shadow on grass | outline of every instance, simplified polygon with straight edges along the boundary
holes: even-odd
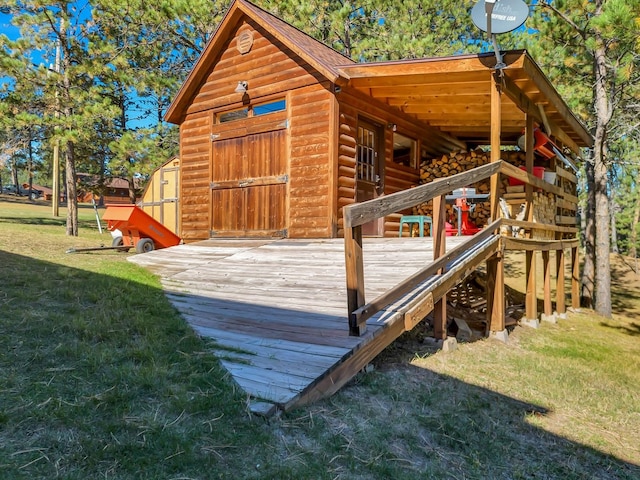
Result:
[[[402,479],[450,477],[452,470],[467,478],[638,478],[640,470],[632,464],[533,426],[536,417],[550,414],[545,407],[521,402],[511,397],[415,367],[402,368],[398,383],[393,376],[373,374],[323,404],[289,413],[268,423],[250,420],[244,409],[245,398],[209,351],[218,347],[199,340],[175,311],[161,290],[135,279],[135,267],[124,263],[113,277],[0,251],[0,351],[0,478],[99,478],[107,472],[114,478],[200,478],[212,471],[220,478],[387,478]],[[299,318],[301,324],[330,319],[331,315],[313,317],[307,311],[256,306],[224,299],[217,300],[220,311],[228,312],[219,336],[212,339],[222,345],[230,339],[246,348],[223,354],[251,352],[262,327],[285,318]],[[320,421],[298,423],[296,419],[328,404],[339,406],[345,397],[359,416],[342,415],[336,407]],[[292,331],[284,329],[272,361],[292,362],[285,357],[296,351]],[[184,317],[195,321],[194,307],[208,305],[209,296],[183,294]],[[314,338],[299,343],[308,351]],[[322,338],[317,338],[316,352],[322,352]],[[206,309],[198,318],[210,319]],[[383,421],[384,428],[369,430]],[[32,272],[47,272],[35,279]],[[523,434],[534,442],[522,442]],[[259,382],[269,382],[268,378],[255,378]],[[343,338],[348,340],[345,321]]]
[[[197,337],[171,306],[161,290],[152,286],[151,277],[126,261],[110,265],[113,276],[0,251],[0,441],[0,478],[98,478],[106,475],[115,478],[201,478],[203,472],[222,468],[240,472],[243,454],[260,456],[259,447],[267,438],[261,424],[255,425],[247,417],[243,398],[208,349],[207,344]],[[222,460],[216,451],[223,448],[230,454]],[[232,455],[236,444],[242,445],[242,454]]]
[[[616,293],[611,298],[613,311],[619,314],[636,319],[640,319],[640,290],[638,287],[640,277],[636,277],[634,272],[624,263],[612,262],[611,267],[611,291]],[[632,274],[634,277],[633,281],[629,281]]]
[[[0,217],[0,223],[45,226],[66,226],[66,217],[50,218],[52,217]],[[82,228],[94,228],[96,224],[96,220],[86,220],[78,219],[78,226]]]
[[[523,402],[515,398],[407,364],[384,365],[375,372],[361,377],[330,399],[316,405],[286,413],[277,428],[289,458],[298,458],[314,471],[305,478],[384,478],[405,479],[424,478],[424,472],[429,472],[429,478],[601,478],[636,478],[640,471],[636,465],[547,431],[535,425],[537,418],[554,414],[544,406]],[[225,346],[246,352],[242,359],[249,362],[229,365],[231,374],[241,384],[269,383],[271,378],[293,385],[303,375],[315,371],[312,367],[336,345],[347,346],[350,342],[345,315],[315,313],[299,302],[305,295],[295,291],[299,284],[295,281],[291,292],[275,278],[286,275],[280,269],[273,277],[255,264],[251,270],[241,268],[243,254],[233,266],[227,256],[222,268],[215,268],[215,261],[202,270],[202,257],[189,264],[184,256],[176,255],[176,262],[157,251],[158,256],[141,257],[175,275],[174,267],[180,267],[181,273],[171,277],[174,289],[181,290],[179,296],[172,296],[174,305],[200,333],[213,339],[223,355]],[[355,343],[354,355],[363,355],[370,344]],[[314,378],[308,377],[307,392],[314,389]],[[332,368],[346,360],[347,356],[335,359]],[[329,373],[327,369],[316,374],[318,379]],[[315,282],[311,273],[305,279],[305,283]],[[279,258],[287,256],[284,248],[279,251]],[[190,284],[180,284],[178,278],[187,280]],[[282,308],[293,303],[299,307]],[[205,283],[208,296],[202,293]],[[256,301],[255,292],[263,297]],[[316,448],[304,447],[314,443]]]
[[[604,321],[599,324],[604,327],[614,329],[631,336],[640,336],[640,324],[633,322],[628,325],[619,325]]]
[[[363,438],[349,438],[353,445],[379,442],[390,447],[384,452],[377,452],[390,462],[420,465],[430,472],[429,478],[524,479],[540,478],[553,479],[636,479],[640,473],[638,466],[535,426],[546,417],[554,418],[555,413],[542,406],[529,403],[438,373],[406,363],[379,366],[378,372],[364,377],[360,384],[339,394],[331,403],[338,409],[356,405],[361,417],[367,419],[362,422]],[[396,439],[406,437],[408,431],[412,432],[413,451],[400,448]],[[387,471],[374,478],[418,478]],[[350,404],[342,408],[343,397],[349,398]],[[404,458],[398,458],[399,452],[404,453]],[[424,457],[416,452],[425,452]]]

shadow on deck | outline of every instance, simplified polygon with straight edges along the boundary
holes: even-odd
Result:
[[[255,402],[256,411],[267,414],[274,408],[289,409],[331,395],[346,383],[405,330],[403,306],[413,298],[413,292],[368,320],[366,331],[361,337],[349,336],[344,261],[344,243],[342,239],[324,240],[211,240],[169,248],[131,257],[131,261],[150,269],[159,275],[168,298],[197,333],[214,341],[213,350],[235,381]],[[432,238],[365,239],[364,245],[367,282],[366,298],[374,298],[433,261]],[[452,237],[447,245],[453,247],[465,239]],[[469,265],[462,263],[460,268],[469,270]]]

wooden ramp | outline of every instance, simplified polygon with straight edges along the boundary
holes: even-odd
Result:
[[[462,272],[470,273],[476,265],[496,252],[498,237],[492,238],[452,264],[447,275],[429,278],[420,287],[367,321],[366,333],[359,337],[349,336],[348,332],[343,240],[211,240],[159,250],[128,258],[133,262],[149,268],[160,276],[167,296],[196,332],[215,341],[213,351],[238,384],[250,397],[268,402],[284,410],[333,394],[404,331],[404,314],[419,297],[445,284],[458,281]],[[364,240],[364,254],[367,283],[366,298],[373,299],[433,261],[432,238],[386,238]],[[465,237],[449,237],[446,243],[452,248],[464,241]]]

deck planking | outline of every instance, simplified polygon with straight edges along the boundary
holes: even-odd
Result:
[[[361,362],[370,361],[368,350],[376,352],[387,346],[383,340],[376,340],[395,316],[399,305],[411,299],[411,294],[367,321],[367,332],[360,337],[350,337],[348,327],[343,240],[225,240],[213,239],[128,257],[131,261],[147,268],[159,275],[168,299],[198,334],[212,340],[211,348],[234,380],[250,397],[271,402],[282,408],[291,408],[299,401],[317,397],[320,393],[309,393],[312,388],[333,372],[344,376],[339,367],[349,357]],[[425,237],[364,239],[364,262],[367,300],[371,300],[433,261],[432,238]],[[447,239],[450,248],[462,242],[464,238]]]

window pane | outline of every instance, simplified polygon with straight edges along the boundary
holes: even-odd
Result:
[[[224,123],[241,119],[248,118],[248,108],[241,109],[223,113],[218,116],[219,123]]]
[[[417,155],[416,157],[417,144],[416,140],[394,132],[393,137],[393,159],[394,163],[403,165],[414,168],[417,168]]]
[[[253,116],[259,116],[286,110],[286,103],[285,99],[275,101],[255,106],[253,108]]]

